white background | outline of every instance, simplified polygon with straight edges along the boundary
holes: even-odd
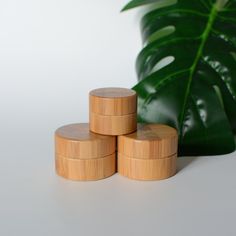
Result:
[[[94,88],[108,86],[132,87],[136,82],[134,66],[135,58],[141,47],[137,10],[120,14],[120,10],[127,1],[123,0],[84,0],[0,0],[0,169],[0,235],[6,236],[23,235],[79,235],[83,236],[90,235],[137,235],[178,235],[182,236],[201,235],[236,236],[235,220],[236,214],[236,163],[235,154],[215,157],[185,157],[178,160],[178,174],[171,179],[154,182],[144,182],[132,181],[117,175],[102,181],[88,183],[67,181],[55,175],[54,166],[53,133],[55,129],[64,124],[88,121],[88,91]]]

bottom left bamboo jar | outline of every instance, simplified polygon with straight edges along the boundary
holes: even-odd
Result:
[[[55,135],[55,165],[57,174],[65,178],[73,180],[97,180],[102,179],[108,177],[112,175],[116,172],[116,137],[112,136],[108,136],[96,134],[89,131],[89,124],[85,123],[81,123],[79,124],[72,124],[64,126],[56,130]]]

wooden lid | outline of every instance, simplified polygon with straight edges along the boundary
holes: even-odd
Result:
[[[136,92],[133,90],[128,89],[124,88],[101,88],[93,90],[92,90],[89,95],[90,105],[90,112],[91,112],[103,115],[125,115],[127,114],[136,113],[137,107],[137,99]]]
[[[161,158],[165,158],[177,153],[178,139],[177,131],[173,128],[166,125],[156,124],[139,124],[136,132],[127,135],[123,135],[118,137],[118,152],[125,155],[129,157],[137,158],[150,159]]]
[[[98,134],[93,133],[89,131],[89,125],[86,123],[82,123],[80,124],[72,124],[64,126],[56,130],[55,135],[55,152],[60,155],[66,158],[86,159],[93,158],[99,158],[104,157],[110,155],[114,153],[116,149],[116,138],[112,136],[106,136]]]

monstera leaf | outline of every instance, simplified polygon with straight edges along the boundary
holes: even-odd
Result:
[[[235,148],[234,133],[236,129],[236,0],[180,0],[171,5],[151,10],[143,16],[141,25],[144,47],[137,59],[137,71],[139,82],[134,88],[138,95],[138,104],[139,122],[152,123],[165,123],[177,128],[179,133],[179,155],[212,155],[232,152]],[[161,0],[133,0],[123,10],[150,3],[159,2]]]

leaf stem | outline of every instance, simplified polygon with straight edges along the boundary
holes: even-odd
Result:
[[[202,35],[202,40],[200,45],[197,51],[197,54],[192,66],[191,67],[190,74],[188,80],[187,87],[184,99],[182,113],[181,111],[180,118],[180,122],[181,126],[180,131],[180,136],[183,140],[183,123],[186,111],[187,102],[190,94],[190,91],[194,74],[199,61],[203,53],[204,48],[209,35],[211,31],[216,17],[219,10],[219,7],[222,7],[223,1],[225,5],[228,0],[217,0],[215,4],[213,5],[209,15],[208,21],[206,25],[206,27]]]

